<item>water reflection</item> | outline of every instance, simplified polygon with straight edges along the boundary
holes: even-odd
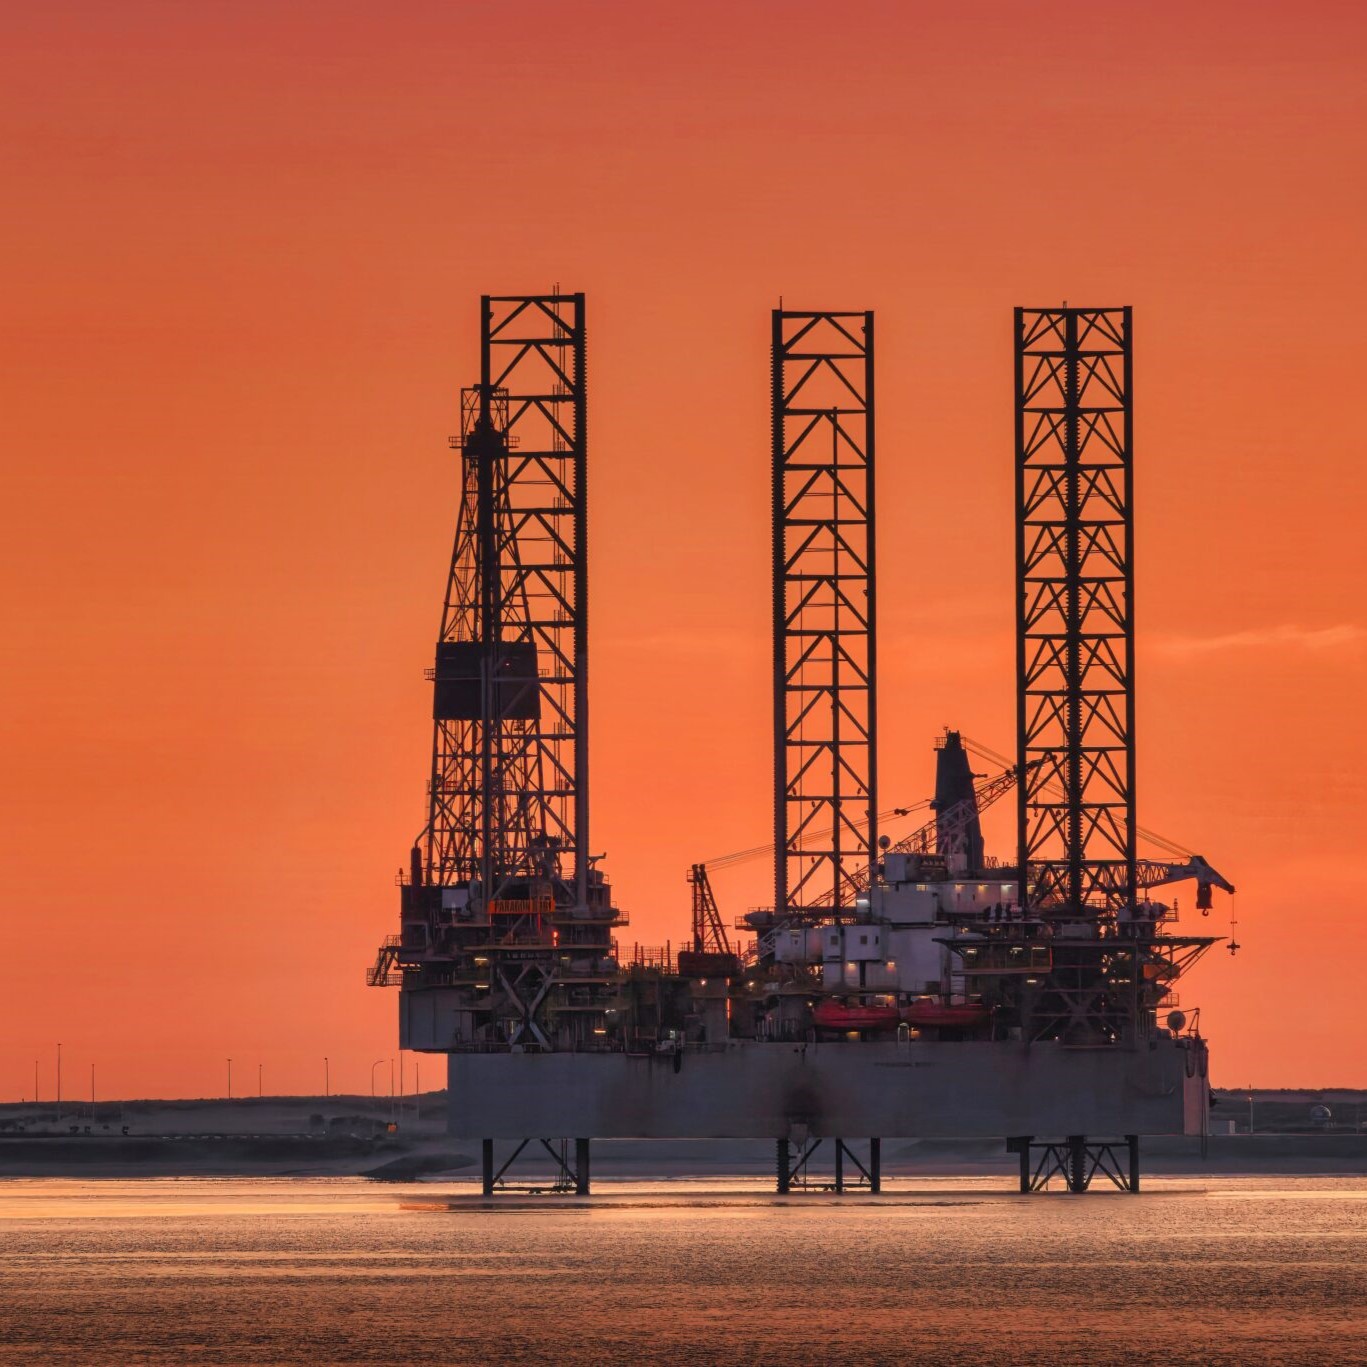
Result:
[[[553,1362],[1130,1363],[1367,1362],[1367,1178],[1156,1179],[1149,1194],[1018,1197],[980,1177],[916,1182],[877,1198],[813,1194],[777,1199],[760,1179],[604,1183],[591,1200],[541,1198],[480,1201],[469,1182],[390,1187],[354,1180],[0,1181],[0,1362]]]

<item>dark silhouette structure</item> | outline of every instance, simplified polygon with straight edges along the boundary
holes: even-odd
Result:
[[[983,776],[973,774],[959,731],[947,730],[936,750],[936,778],[935,795],[931,805],[935,815],[935,853],[945,857],[962,856],[962,872],[976,875],[984,866],[985,853],[980,818],[980,806],[975,780]],[[1010,775],[1005,782],[1014,783],[1015,775]]]
[[[868,867],[876,841],[876,596],[874,524],[874,321],[872,312],[778,311],[772,314],[772,483],[776,913],[837,910],[853,903],[853,876]]]
[[[1018,842],[1021,869],[1029,872],[1027,904],[1054,917],[1086,917],[1133,906],[1135,899],[1136,822],[1134,776],[1133,574],[1131,310],[1066,308],[1015,311],[1018,670]]]
[[[462,452],[462,496],[434,669],[434,742],[423,881],[432,885],[479,879],[487,897],[496,898],[528,880],[555,881],[557,903],[588,904],[588,772],[585,339],[583,294],[481,298],[480,383],[462,393],[462,433],[452,441]]]
[[[451,1134],[481,1143],[483,1190],[505,1189],[525,1153],[551,1158],[554,1175],[532,1189],[587,1193],[591,1138],[765,1138],[775,1144],[778,1189],[880,1190],[882,1137],[1009,1136],[1027,1191],[1060,1179],[1076,1192],[1101,1179],[1136,1189],[1141,1135],[1205,1131],[1208,1050],[1171,991],[1213,939],[1172,932],[1177,906],[1149,899],[1149,889],[1194,879],[1201,909],[1227,881],[1190,851],[1178,862],[1136,861],[1134,808],[1131,325],[1128,309],[1017,310],[1015,328],[1018,753],[1014,763],[949,730],[938,743],[932,820],[895,843],[878,837],[873,314],[778,309],[771,318],[774,846],[741,853],[775,858],[775,905],[747,910],[729,935],[704,864],[691,868],[692,935],[675,949],[619,945],[622,918],[588,845],[585,325],[582,295],[483,298],[479,381],[462,395],[461,500],[433,678],[434,741],[428,822],[401,887],[401,932],[381,946],[370,981],[398,984],[401,1045],[447,1056]],[[1019,792],[1019,863],[1003,865],[984,851],[981,812],[1014,788]],[[973,774],[969,752],[997,765],[995,775]]]

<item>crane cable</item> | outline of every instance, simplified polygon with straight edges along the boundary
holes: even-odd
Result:
[[[772,855],[776,848],[774,842],[739,850],[702,863],[709,870],[723,869]],[[987,746],[960,733],[960,739],[965,749],[979,758],[990,761],[1008,770],[1016,769],[1015,762]],[[1174,856],[1189,860],[1194,856],[1192,850],[1140,826],[1136,826],[1136,832],[1151,844]],[[925,799],[912,805],[891,808],[878,814],[879,822],[905,817],[932,808],[933,799]],[[1063,795],[1062,787],[1052,780],[1046,780],[1043,786],[1059,797]],[[813,836],[820,837],[832,834],[837,827],[829,826],[808,833]]]
[[[1136,824],[1136,833],[1151,844],[1188,862],[1193,856],[1193,850]],[[965,748],[979,757],[1009,768],[1016,768],[1015,763],[999,753],[961,733],[960,738]],[[1046,780],[1042,786],[1057,796],[1065,796],[1062,787],[1053,780]]]
[[[709,871],[728,867],[772,854],[777,846],[771,842],[765,845],[752,847],[703,862]],[[933,803],[930,798],[908,806],[891,808],[878,814],[879,822],[900,818],[929,809]],[[830,826],[808,832],[813,837],[823,837],[834,833],[836,826]]]

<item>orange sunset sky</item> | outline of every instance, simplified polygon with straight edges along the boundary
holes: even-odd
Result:
[[[475,376],[478,294],[551,288],[587,292],[591,380],[593,831],[636,940],[679,940],[687,924],[686,865],[769,839],[768,310],[776,304],[878,310],[881,806],[928,796],[934,735],[946,722],[1001,751],[1013,749],[1011,310],[1015,304],[1133,304],[1136,334],[1140,822],[1200,852],[1237,884],[1238,958],[1214,951],[1180,989],[1211,1041],[1216,1085],[1367,1085],[1367,716],[1362,377],[1367,356],[1367,11],[1334,3],[666,3],[45,2],[5,5],[3,56],[3,479],[4,703],[0,716],[0,1100],[51,1092],[59,1039],[68,1093],[84,1091],[94,1061],[103,1096],[221,1094],[229,1055],[249,1090],[306,1091],[367,1089],[372,1062],[394,1055],[395,993],[365,988],[364,967],[398,920],[394,875],[424,817],[431,655],[457,500],[457,390]],[[716,877],[728,916],[769,898],[770,868],[761,860]],[[1227,935],[1229,899],[1186,925]],[[989,822],[989,848],[1008,854],[1006,803]]]

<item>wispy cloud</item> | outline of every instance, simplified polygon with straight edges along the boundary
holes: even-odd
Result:
[[[1203,636],[1190,633],[1140,633],[1140,655],[1154,654],[1169,658],[1191,658],[1238,651],[1256,652],[1357,653],[1367,647],[1367,628],[1351,622],[1310,629],[1292,624]],[[917,650],[918,631],[903,624],[879,621],[884,650],[883,662],[890,670],[905,673],[942,673],[948,661],[965,668],[997,662],[1011,649],[1011,634],[998,629],[937,631],[935,653]],[[767,629],[749,633],[718,626],[694,629],[596,637],[594,646],[606,655],[622,654],[717,658],[763,654],[767,660],[768,642]]]
[[[1313,653],[1361,649],[1367,641],[1367,629],[1353,623],[1343,623],[1321,628],[1307,628],[1291,624],[1202,637],[1188,634],[1156,636],[1151,641],[1156,652],[1171,657],[1190,657],[1230,651],[1251,651],[1266,650],[1308,652]]]

